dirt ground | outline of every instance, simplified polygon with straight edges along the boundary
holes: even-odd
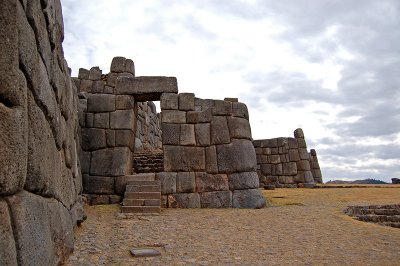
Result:
[[[76,242],[75,251],[64,265],[400,265],[400,229],[357,221],[343,214],[343,209],[350,205],[400,204],[400,186],[387,185],[382,187],[352,188],[286,189],[279,189],[263,192],[269,203],[269,207],[257,210],[247,209],[164,209],[159,216],[136,216],[127,218],[119,215],[119,205],[95,206],[86,207],[88,218],[75,232]],[[149,258],[135,258],[130,255],[130,249],[135,247],[153,247],[161,252],[161,256]]]

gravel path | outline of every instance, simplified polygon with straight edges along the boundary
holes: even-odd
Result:
[[[356,221],[342,213],[343,208],[348,205],[348,202],[330,198],[329,193],[333,193],[334,189],[318,190],[305,190],[304,194],[312,192],[313,196],[300,200],[293,196],[293,201],[284,203],[288,205],[255,210],[241,209],[166,209],[158,216],[137,216],[126,218],[118,214],[119,206],[115,205],[85,207],[89,218],[76,231],[76,248],[65,265],[400,265],[400,229]],[[162,256],[150,258],[134,258],[129,254],[132,247],[153,247],[161,251]],[[264,191],[267,197],[279,198],[279,194],[286,193],[285,198],[293,194],[302,193],[300,189]],[[349,188],[342,193],[352,193]]]

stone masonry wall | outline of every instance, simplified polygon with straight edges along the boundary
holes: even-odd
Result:
[[[244,208],[259,208],[265,206],[265,200],[258,188],[259,182],[256,170],[256,155],[251,140],[251,132],[247,107],[235,99],[217,100],[201,99],[195,98],[193,93],[162,93],[161,98],[162,136],[164,155],[164,172],[159,173],[155,176],[161,181],[163,207],[201,208],[227,208],[231,207]]]
[[[317,183],[322,183],[322,177],[318,162],[317,155],[314,149],[308,154],[306,143],[302,129],[296,129],[294,132],[294,138],[285,138],[281,137],[272,139],[256,140],[253,141],[257,156],[258,172],[261,186],[269,185],[273,185],[277,187],[313,187]]]
[[[118,203],[121,199],[121,193],[116,192],[115,183],[118,178],[132,173],[132,155],[134,151],[135,141],[135,134],[137,122],[135,110],[137,110],[137,104],[133,96],[121,94],[116,95],[116,85],[118,77],[134,77],[135,71],[133,61],[122,57],[115,57],[112,61],[109,74],[103,75],[101,70],[97,67],[93,67],[89,70],[80,68],[78,78],[74,78],[74,82],[78,88],[79,94],[79,121],[82,129],[81,134],[82,151],[80,158],[82,166],[83,184],[84,192],[90,204],[101,204]]]
[[[76,114],[77,106],[77,89],[71,81],[69,69],[64,58],[62,45],[63,35],[63,21],[60,0],[46,1],[27,1],[5,0],[1,2],[0,15],[0,193],[0,265],[59,265],[73,249],[74,241],[73,230],[75,225],[85,219],[81,201],[82,185],[80,167],[77,152],[80,148],[78,135],[79,127]]]
[[[159,114],[157,114],[156,107],[154,103],[150,101],[145,102],[139,102],[138,105],[137,123],[136,134],[135,149],[135,153],[140,153],[158,151],[162,151],[161,124]]]

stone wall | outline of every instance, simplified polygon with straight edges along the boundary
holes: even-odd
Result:
[[[27,1],[5,0],[1,2],[0,15],[0,151],[0,265],[57,265],[72,251],[74,243],[73,229],[77,222],[81,222],[84,218],[81,199],[82,187],[80,168],[77,152],[80,148],[78,135],[79,127],[76,116],[77,102],[76,88],[71,81],[69,70],[63,54],[62,44],[63,36],[63,23],[60,1]]]
[[[259,140],[254,140],[253,144],[255,148],[257,156],[257,168],[261,186],[270,185],[277,187],[313,187],[317,183],[322,183],[322,177],[317,157],[315,150],[311,150],[311,153],[308,152],[306,143],[302,129],[296,129],[294,132],[294,138],[286,138],[282,137],[278,138]]]
[[[136,173],[155,173],[162,172],[164,171],[163,158],[163,153],[161,152],[147,152],[145,153],[134,153],[133,158],[133,171]]]
[[[121,193],[117,193],[115,189],[115,184],[118,178],[132,173],[132,162],[135,145],[135,134],[137,122],[137,103],[132,95],[120,94],[116,94],[116,86],[118,77],[134,77],[135,73],[134,64],[132,60],[121,57],[115,57],[112,61],[109,74],[103,75],[101,70],[97,67],[93,67],[89,70],[80,68],[78,78],[73,78],[78,89],[79,103],[79,121],[81,128],[81,143],[82,150],[80,160],[82,165],[81,172],[82,170],[84,192],[90,204],[101,204],[118,203],[121,199]]]
[[[247,107],[235,99],[217,100],[201,99],[195,98],[193,93],[163,93],[161,96],[162,138],[164,154],[164,172],[155,175],[161,182],[163,203],[163,207],[201,208],[227,208],[231,207],[246,208],[259,208],[265,206],[265,200],[258,188],[259,182],[256,170],[256,155],[251,140],[251,132]]]
[[[137,125],[136,134],[135,149],[135,153],[153,152],[162,150],[162,144],[161,133],[162,135],[161,126],[160,116],[161,115],[157,114],[156,107],[154,103],[150,101],[146,102],[139,102],[138,104]]]

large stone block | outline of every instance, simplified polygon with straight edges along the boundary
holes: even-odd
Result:
[[[125,72],[126,64],[126,59],[125,57],[117,56],[119,57],[114,57],[112,60],[110,68],[110,72],[117,72],[115,73]]]
[[[237,190],[248,189],[259,188],[259,179],[256,171],[253,172],[245,172],[229,174],[228,176],[229,184],[229,189],[232,190]]]
[[[256,208],[256,209],[265,207],[266,203],[266,201],[264,197],[259,189],[247,189],[245,190],[237,190],[233,191],[232,200],[232,207],[235,208]]]
[[[162,123],[162,141],[164,145],[179,145],[180,127],[182,125],[178,124],[174,124]]]
[[[168,196],[168,207],[171,208],[200,208],[201,206],[200,201],[200,197],[198,193],[180,193],[176,194],[173,194]]]
[[[210,126],[211,128],[211,144],[226,144],[231,142],[230,136],[229,129],[226,117],[224,116],[214,116],[212,119]]]
[[[243,139],[247,139],[252,140],[251,131],[250,125],[248,120],[243,118],[235,117],[229,117],[227,118],[229,129],[231,139],[232,138]]]
[[[283,163],[283,174],[288,176],[291,175],[296,175],[297,173],[297,166],[295,162],[291,162],[289,163]]]
[[[193,111],[194,109],[194,94],[192,93],[180,93],[179,96],[179,110],[188,111]]]
[[[177,81],[175,77],[120,77],[117,79],[116,92],[117,94],[121,94],[134,95],[137,101],[156,101],[160,100],[160,96],[164,93],[178,93]]]
[[[298,149],[290,149],[289,152],[289,160],[292,162],[296,162],[300,160],[300,158],[299,154]]]
[[[162,123],[171,123],[182,124],[186,123],[186,112],[182,111],[174,110],[163,110],[161,113],[161,117]]]
[[[114,177],[100,176],[96,176],[84,175],[83,178],[83,183],[84,193],[89,194],[115,194],[115,192]]]
[[[208,123],[204,123],[200,124],[196,124],[194,125],[195,129],[195,133],[196,141],[197,146],[210,146],[211,142],[210,133],[210,124]]]
[[[199,192],[221,191],[224,191],[229,190],[228,177],[226,174],[208,174],[204,172],[197,172],[196,175],[196,191]]]
[[[87,103],[87,108],[88,112],[94,112],[92,113],[103,112],[111,112],[116,110],[115,100],[116,96],[115,95],[107,94],[88,94]]]
[[[132,157],[130,149],[126,147],[115,147],[117,148],[112,148],[93,151],[92,154],[91,159],[90,174],[96,176],[120,176],[130,174],[132,167]]]
[[[272,175],[272,171],[273,165],[271,164],[261,164],[260,169],[262,173],[262,174],[267,175]]]
[[[231,144],[217,145],[217,159],[219,172],[222,173],[245,172],[256,171],[256,156],[254,148],[250,140],[245,140],[233,139]]]
[[[208,110],[200,111],[189,111],[188,110],[186,119],[187,123],[207,123],[211,122],[212,118],[212,114],[211,109],[206,109]]]
[[[6,202],[0,199],[0,265],[17,265],[17,254],[11,222],[11,219],[8,207]]]
[[[232,192],[230,191],[215,191],[213,192],[206,192],[200,193],[200,198],[201,208],[231,208],[232,206]]]
[[[95,113],[94,116],[94,120],[93,124],[95,128],[101,128],[105,129],[109,128],[110,122],[109,124],[110,120],[109,117],[109,113]]]
[[[83,150],[88,151],[96,150],[101,149],[106,147],[106,136],[105,132],[107,132],[103,129],[91,128],[83,128],[81,132],[82,132],[81,136],[82,138],[81,145]]]
[[[187,193],[196,192],[196,188],[195,173],[193,172],[179,172],[177,173],[176,182],[176,192],[179,193]]]
[[[299,155],[301,160],[310,160],[310,155],[307,150],[306,148],[299,148]]]
[[[297,169],[300,171],[309,171],[311,170],[309,161],[307,160],[301,160],[296,163],[297,165]]]
[[[164,145],[164,167],[165,171],[170,172],[178,172],[182,171],[186,172],[197,171],[205,171],[205,155],[204,148],[199,147],[181,146],[176,146]]]
[[[45,199],[39,196],[24,191],[6,198],[7,202],[10,207],[13,224],[14,235],[16,242],[16,247],[18,251],[17,258],[19,265],[55,265],[56,250],[54,241],[52,237],[50,225],[49,212]]]
[[[135,137],[134,132],[131,130],[115,130],[115,146],[124,147],[129,147],[131,151],[134,151],[134,147]]]
[[[249,118],[248,110],[247,106],[243,103],[237,102],[233,102],[232,105],[232,115],[236,117],[240,117],[244,118],[248,120]]]
[[[198,111],[204,111],[209,109],[211,110],[214,105],[214,100],[210,99],[205,99],[195,98],[195,110]]]
[[[119,110],[134,109],[135,105],[135,100],[133,96],[129,95],[117,95],[116,98],[116,109]]]
[[[136,119],[135,114],[133,109],[130,109],[126,110],[117,110],[114,112],[110,113],[110,128],[115,129],[129,129],[133,130],[136,122]]]
[[[212,109],[212,114],[215,115],[222,116],[228,116],[232,115],[232,103],[228,101],[219,100],[215,100],[214,102],[214,106]]]
[[[196,144],[195,132],[194,127],[196,127],[192,124],[182,124],[180,128],[180,145],[191,146],[195,146]]]
[[[302,129],[301,128],[297,128],[294,132],[294,137],[296,138],[300,138],[304,139],[304,134]]]
[[[160,104],[161,110],[176,110],[180,107],[179,106],[178,94],[174,93],[163,93],[160,98]]]
[[[217,146],[208,146],[210,147],[205,147],[206,172],[209,173],[218,173],[217,152],[216,147]]]
[[[177,183],[177,173],[175,172],[161,172],[156,174],[156,179],[160,180],[161,187],[161,191],[162,195],[165,195],[172,194],[176,193]]]

